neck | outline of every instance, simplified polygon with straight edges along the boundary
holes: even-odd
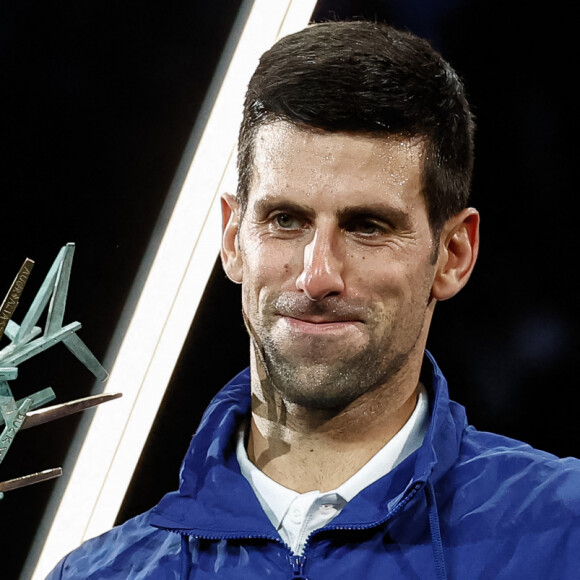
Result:
[[[268,476],[282,485],[301,493],[314,490],[323,492],[335,489],[352,476],[397,433],[410,417],[416,405],[418,388],[418,371],[412,375],[402,372],[395,376],[387,383],[369,391],[344,408],[328,410],[311,409],[284,400],[268,380],[253,371],[252,376],[252,416],[248,446],[248,455],[251,461]]]

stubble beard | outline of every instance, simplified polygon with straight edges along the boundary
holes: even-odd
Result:
[[[387,383],[403,366],[407,357],[402,353],[393,353],[391,346],[370,337],[366,345],[353,352],[345,348],[340,353],[338,348],[329,353],[329,345],[322,339],[313,338],[309,341],[307,356],[284,352],[270,331],[259,336],[244,313],[244,318],[256,357],[256,363],[260,365],[270,386],[286,401],[310,409],[340,411],[364,394]]]
[[[401,360],[392,360],[385,368],[381,368],[378,353],[373,349],[368,348],[351,356],[335,357],[332,361],[292,360],[282,354],[276,346],[266,342],[261,350],[260,357],[270,381],[274,387],[286,401],[308,408],[322,410],[343,409],[361,396],[386,382],[388,377],[396,373],[402,364]]]

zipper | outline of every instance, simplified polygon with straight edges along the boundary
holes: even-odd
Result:
[[[174,533],[175,533],[183,537],[185,536],[197,539],[203,539],[213,541],[217,541],[235,539],[267,539],[283,545],[290,553],[288,557],[292,570],[292,580],[308,580],[304,574],[305,556],[300,556],[292,554],[288,545],[280,538],[267,535],[240,535],[242,536],[230,535],[223,537],[217,536],[213,537],[209,536],[201,536],[190,533],[186,530],[166,528],[161,528]]]
[[[413,487],[409,489],[407,493],[401,500],[394,508],[389,515],[384,521],[394,516],[406,506],[413,498],[422,487],[424,487],[425,483],[424,481],[420,481],[415,483]]]
[[[312,532],[306,540],[304,548],[305,553],[312,537],[321,531],[328,530],[360,530],[369,529],[381,525],[389,520],[404,508],[415,496],[421,488],[425,485],[425,481],[419,481],[408,489],[406,494],[384,519],[371,524],[356,526],[334,526],[330,525]],[[293,575],[292,580],[308,580],[304,573],[305,556],[301,556],[291,555],[290,560],[293,571]]]
[[[305,556],[300,556],[293,555],[289,557],[292,568],[293,573],[292,580],[306,580],[308,579],[304,576],[304,572]]]
[[[424,485],[425,481],[419,481],[407,491],[406,495],[401,500],[384,519],[371,524],[356,526],[334,526],[330,525],[315,531],[307,538],[304,549],[306,551],[311,538],[320,531],[327,530],[359,530],[368,529],[381,525],[390,519],[405,507],[413,498]],[[164,527],[167,531],[199,539],[213,540],[215,541],[237,539],[264,539],[271,540],[282,545],[290,551],[290,549],[281,538],[265,534],[264,535],[258,534],[249,535],[243,534],[226,534],[222,536],[218,535],[213,536],[192,534],[191,531],[180,529],[175,529]],[[292,570],[292,580],[309,580],[304,574],[305,556],[292,554],[288,557]]]

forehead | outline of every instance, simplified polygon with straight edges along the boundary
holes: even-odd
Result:
[[[421,180],[424,146],[420,140],[412,140],[392,135],[375,135],[319,131],[300,127],[281,121],[261,127],[257,134],[254,158],[252,184],[249,201],[264,195],[324,195],[328,198],[339,198],[344,202],[347,196],[355,201],[361,197],[392,198],[392,201],[415,203],[421,197]]]

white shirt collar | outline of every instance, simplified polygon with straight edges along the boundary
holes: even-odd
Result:
[[[345,503],[351,500],[361,491],[385,475],[421,446],[429,424],[428,397],[424,386],[420,385],[416,407],[408,420],[395,436],[390,440],[358,471],[335,490],[322,494],[316,490],[301,494],[285,487],[268,477],[249,460],[245,447],[245,428],[240,429],[236,453],[241,472],[251,485],[263,509],[276,529],[279,530],[285,516],[293,502],[300,498],[300,504],[310,498],[313,503],[321,497],[336,496],[342,499],[342,506],[330,519],[336,517]]]
[[[249,460],[245,447],[245,428],[239,430],[236,454],[242,475],[248,480],[266,514],[276,529],[278,529],[286,512],[291,504],[300,494],[297,492],[283,486],[266,475]]]

